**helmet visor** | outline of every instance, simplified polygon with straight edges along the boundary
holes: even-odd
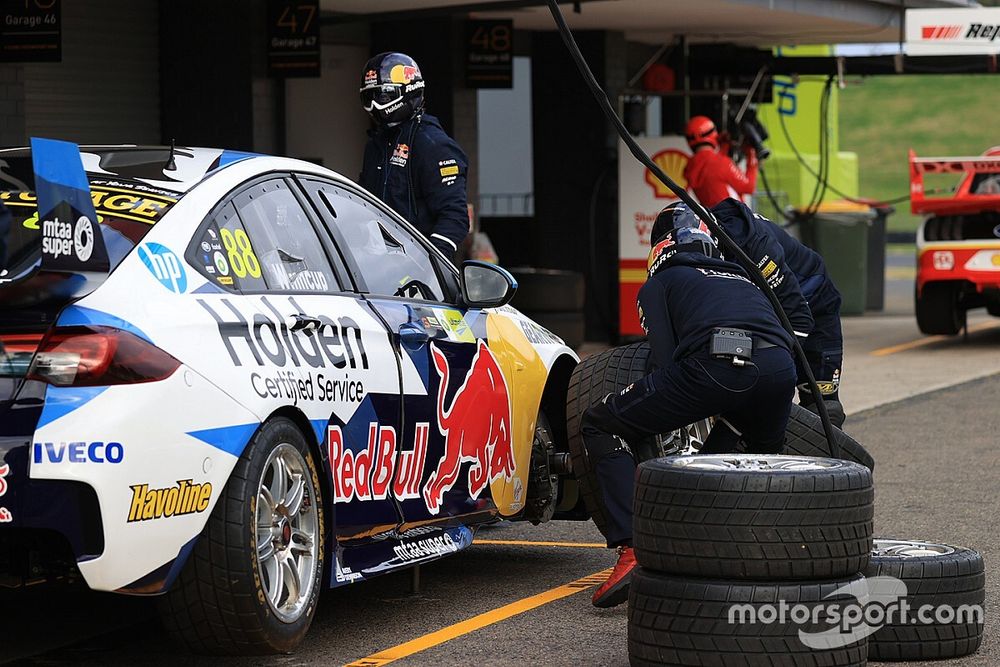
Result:
[[[403,86],[398,84],[380,84],[382,85],[371,86],[361,89],[360,94],[363,107],[365,111],[370,112],[377,110],[381,111],[399,102],[403,99]]]

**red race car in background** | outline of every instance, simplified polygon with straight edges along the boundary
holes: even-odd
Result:
[[[917,234],[917,271],[915,291],[915,311],[919,329],[926,334],[956,335],[965,327],[967,310],[984,306],[991,315],[1000,316],[1000,145],[977,157],[917,157],[913,150],[909,151],[911,211],[927,215]],[[926,174],[964,174],[958,186],[946,196],[926,197],[924,179]]]

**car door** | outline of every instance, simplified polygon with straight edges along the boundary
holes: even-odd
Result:
[[[403,361],[403,443],[423,461],[419,493],[411,489],[400,497],[406,527],[448,521],[460,516],[470,523],[496,515],[490,488],[495,474],[503,474],[504,466],[494,462],[510,456],[510,410],[505,378],[486,343],[486,314],[479,310],[467,310],[457,305],[457,275],[442,256],[431,250],[426,240],[360,191],[326,181],[309,181],[306,188],[325,217],[362,292],[385,320]],[[512,475],[513,463],[505,468]],[[405,372],[412,367],[413,377]]]
[[[328,479],[328,507],[332,507],[334,533],[340,546],[365,543],[395,529],[401,519],[398,508],[387,490],[387,475],[395,453],[386,436],[400,429],[400,394],[398,362],[387,331],[368,303],[343,285],[351,283],[349,275],[325,233],[317,234],[317,221],[300,199],[302,193],[284,177],[273,175],[244,186],[213,211],[193,240],[188,259],[221,290],[200,295],[204,308],[221,325],[234,319],[251,321],[239,329],[253,335],[253,348],[237,338],[230,341],[248,369],[246,398],[265,414],[290,407],[304,414],[315,433]]]

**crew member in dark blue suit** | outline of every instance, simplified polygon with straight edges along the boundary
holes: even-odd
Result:
[[[843,356],[843,341],[840,318],[841,296],[828,275],[822,257],[795,239],[773,222],[734,199],[726,199],[711,209],[720,225],[759,267],[772,286],[796,332],[833,424],[839,427],[845,422],[844,409],[839,400],[839,387]],[[813,396],[797,356],[795,356],[798,378],[799,403],[806,408],[817,412]]]
[[[415,60],[402,53],[382,53],[369,60],[363,72],[360,92],[363,106],[375,123],[375,128],[369,132],[359,183],[382,200],[412,224],[449,258],[453,258],[459,246],[469,233],[466,182],[469,162],[459,145],[445,133],[437,118],[424,112],[424,81]]]
[[[843,360],[843,338],[840,313],[841,295],[828,274],[822,257],[793,237],[780,227],[768,221],[764,228],[781,245],[788,268],[795,274],[814,320],[814,326],[809,336],[800,342],[813,375],[817,382],[832,423],[841,428],[845,420],[845,412],[839,397],[839,391]],[[798,392],[800,405],[815,412],[817,408],[810,388],[806,382],[806,376],[796,355],[795,359],[799,381]]]
[[[649,263],[649,277],[638,295],[640,321],[648,337],[657,369],[618,394],[612,394],[583,414],[582,436],[596,473],[607,518],[605,534],[608,545],[620,549],[614,572],[593,596],[593,605],[608,608],[626,600],[630,575],[635,563],[632,547],[632,510],[635,463],[629,443],[654,434],[666,433],[716,414],[743,438],[749,453],[780,453],[795,387],[795,369],[790,355],[791,337],[782,327],[766,298],[738,265],[722,260],[714,240],[685,204],[670,206],[661,214],[673,227],[661,224],[654,234]],[[754,341],[751,360],[712,354],[710,344],[716,332],[739,329]]]

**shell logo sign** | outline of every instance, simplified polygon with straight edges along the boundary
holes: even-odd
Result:
[[[669,148],[659,152],[652,156],[653,162],[681,187],[686,188],[688,183],[684,177],[684,170],[689,159],[688,154],[676,149]],[[645,169],[645,182],[653,188],[655,197],[659,199],[677,199],[673,192],[657,179],[649,169]]]

